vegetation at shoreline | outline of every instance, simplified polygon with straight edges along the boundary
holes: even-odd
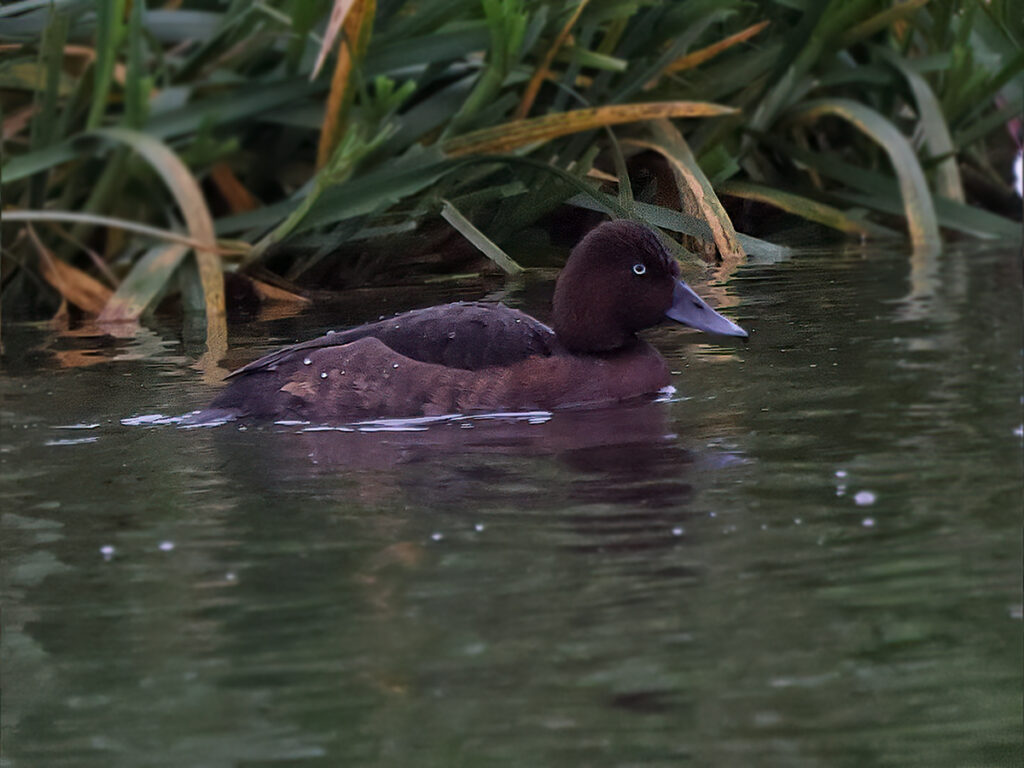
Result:
[[[548,265],[544,245],[593,210],[642,219],[675,235],[698,258],[736,265],[749,255],[776,259],[789,243],[810,237],[905,238],[917,252],[933,252],[951,237],[1020,240],[1021,203],[1011,186],[1010,164],[1020,145],[1024,107],[1024,23],[1014,0],[685,0],[681,2],[626,0],[295,0],[142,2],[138,0],[18,0],[0,8],[0,102],[3,131],[2,299],[5,314],[43,316],[64,302],[105,323],[133,322],[179,290],[186,310],[206,313],[208,339],[224,338],[224,269],[266,301],[298,301],[309,286],[353,287],[429,271],[451,273],[465,267],[451,235],[507,272]]]

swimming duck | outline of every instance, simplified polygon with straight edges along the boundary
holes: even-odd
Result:
[[[229,386],[211,403],[210,409],[229,416],[304,420],[319,423],[336,423],[370,418],[437,415],[481,411],[542,410],[613,403],[657,392],[670,383],[670,373],[662,356],[636,333],[668,318],[703,331],[737,337],[749,335],[739,326],[713,310],[679,276],[678,264],[653,230],[626,219],[600,224],[576,245],[557,280],[553,302],[553,329],[520,311],[498,304],[462,302],[416,310],[279,349],[229,374]]]

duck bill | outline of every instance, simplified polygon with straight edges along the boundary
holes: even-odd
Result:
[[[748,333],[738,325],[714,310],[690,288],[687,284],[680,280],[676,282],[673,294],[673,303],[666,313],[667,317],[696,329],[715,334],[747,338]]]

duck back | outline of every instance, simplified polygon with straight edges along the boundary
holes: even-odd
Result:
[[[291,358],[318,349],[340,346],[364,338],[376,338],[396,353],[414,360],[460,369],[473,370],[511,364],[535,355],[548,356],[557,350],[554,332],[547,326],[523,312],[502,305],[477,302],[459,302],[411,311],[343,331],[331,333],[274,351],[231,373],[228,378],[274,369]]]

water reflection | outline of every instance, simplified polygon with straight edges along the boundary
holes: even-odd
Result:
[[[5,766],[339,765],[569,764],[860,766],[1016,765],[1021,755],[1020,367],[1022,342],[1019,253],[969,251],[943,254],[935,291],[906,310],[911,268],[902,254],[854,252],[813,255],[741,272],[728,287],[740,298],[738,320],[755,331],[745,348],[721,348],[698,336],[659,330],[653,336],[677,372],[678,399],[607,411],[438,424],[413,432],[311,431],[300,425],[230,425],[204,430],[121,424],[137,414],[185,413],[210,399],[168,331],[151,358],[115,360],[130,349],[56,340],[45,329],[4,329],[10,361],[2,378],[1,488]],[[73,344],[104,363],[59,371],[48,350]],[[264,348],[299,334],[275,322],[248,330]]]

